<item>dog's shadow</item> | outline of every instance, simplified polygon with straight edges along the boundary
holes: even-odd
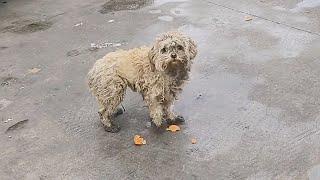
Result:
[[[190,147],[188,146],[190,137],[184,129],[188,123],[179,125],[182,131],[173,133],[166,130],[168,124],[164,123],[162,127],[157,127],[150,122],[149,111],[147,107],[144,104],[141,97],[135,95],[131,95],[124,101],[123,105],[126,109],[124,113],[116,117],[115,121],[122,129],[117,133],[110,133],[104,131],[101,124],[101,128],[98,132],[98,140],[99,148],[96,150],[104,157],[114,159],[113,168],[121,172],[121,174],[129,178],[140,177],[144,177],[148,174],[161,174],[163,171],[170,172],[174,169],[170,168],[174,166],[179,169],[183,169],[183,165],[188,160],[188,152],[190,151]],[[133,139],[135,135],[141,135],[146,141],[146,145],[138,146],[134,144]],[[170,163],[170,166],[163,166],[164,163]]]

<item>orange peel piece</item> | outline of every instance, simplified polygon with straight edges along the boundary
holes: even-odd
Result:
[[[181,130],[179,126],[175,125],[171,125],[165,130],[173,132],[180,131]]]
[[[144,138],[139,135],[135,135],[134,138],[134,144],[137,145],[145,145],[146,144],[146,140],[144,140]]]

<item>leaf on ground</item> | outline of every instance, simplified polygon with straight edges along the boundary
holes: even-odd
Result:
[[[12,131],[18,130],[24,128],[26,124],[29,120],[30,119],[26,119],[21,121],[20,121],[14,124],[8,128],[7,129],[5,132],[6,133]]]
[[[35,74],[41,71],[41,70],[42,69],[38,68],[34,67],[36,68],[28,69],[28,71],[29,73],[34,74]]]
[[[134,138],[134,144],[137,145],[145,145],[146,144],[146,140],[144,140],[144,138],[139,135],[135,135]]]
[[[181,130],[179,126],[175,125],[171,125],[165,130],[173,132],[180,131]]]
[[[248,21],[250,21],[254,18],[251,16],[245,16],[245,19],[243,20]]]
[[[196,144],[197,142],[198,141],[194,138],[192,138],[191,141],[192,144]]]

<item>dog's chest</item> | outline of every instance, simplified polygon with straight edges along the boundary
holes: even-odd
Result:
[[[181,87],[182,83],[175,82],[177,81],[171,77],[165,75],[159,74],[154,74],[150,75],[149,73],[149,76],[145,76],[138,80],[134,87],[132,89],[139,92],[145,97],[145,96],[149,96],[158,100],[158,101],[163,102],[169,99],[174,99],[176,98],[178,93],[181,91]]]

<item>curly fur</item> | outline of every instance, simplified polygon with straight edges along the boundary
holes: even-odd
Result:
[[[158,37],[152,47],[148,47],[144,46],[139,48],[132,49],[127,51],[121,50],[109,53],[101,59],[98,60],[88,74],[88,83],[92,93],[96,96],[100,106],[99,113],[101,116],[101,121],[106,128],[114,127],[112,116],[118,106],[123,100],[127,87],[129,87],[134,91],[139,92],[148,106],[152,120],[158,127],[165,119],[174,120],[177,116],[172,113],[170,109],[174,101],[181,90],[182,86],[188,78],[191,64],[197,53],[196,45],[190,38],[178,32],[168,32]]]

